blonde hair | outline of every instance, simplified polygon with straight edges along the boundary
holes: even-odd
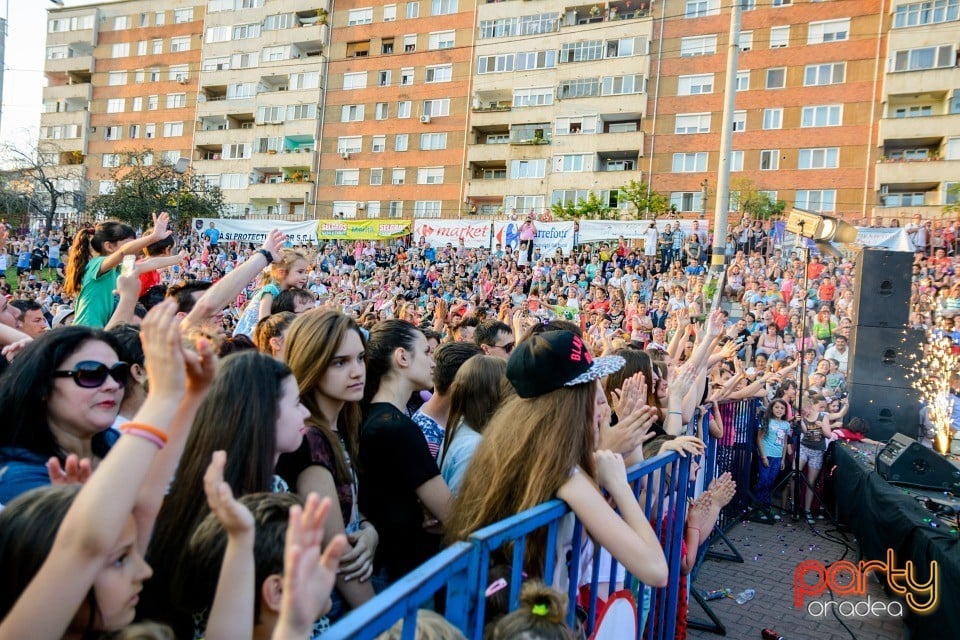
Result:
[[[416,640],[466,640],[464,634],[439,614],[431,610],[421,609],[416,612],[416,628],[414,636]],[[405,620],[401,619],[388,630],[377,636],[376,640],[401,640]]]
[[[264,285],[273,283],[278,285],[282,284],[284,278],[298,261],[302,261],[309,264],[307,256],[299,250],[285,248],[280,251],[281,255],[281,259],[270,266],[268,277],[264,279]]]
[[[485,637],[489,640],[575,640],[578,636],[565,622],[567,608],[566,597],[537,581],[531,581],[523,585],[520,596],[520,608],[502,618]]]

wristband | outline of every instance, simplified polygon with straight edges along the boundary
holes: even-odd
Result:
[[[682,412],[680,411],[670,411],[669,410],[668,415],[681,415],[682,417]]]
[[[264,256],[267,261],[267,264],[270,265],[274,263],[274,259],[271,252],[265,249],[261,249],[257,251],[260,255]]]
[[[148,441],[157,446],[158,449],[162,449],[164,445],[164,441],[155,434],[132,427],[123,429],[122,433],[125,435],[137,437]]]
[[[166,432],[156,427],[142,423],[134,422],[126,422],[119,427],[122,433],[129,433],[156,442],[161,447],[167,443],[168,437]],[[147,435],[151,436],[148,439]]]

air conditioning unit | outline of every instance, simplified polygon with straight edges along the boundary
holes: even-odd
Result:
[[[358,202],[356,205],[356,209],[361,211],[366,209],[366,205],[364,202]]]
[[[431,115],[424,115],[420,116],[420,122],[423,124],[429,124],[432,120],[432,119]]]
[[[350,158],[350,153],[346,151],[342,151],[344,152],[341,152],[340,157],[344,160],[349,160]]]
[[[183,85],[187,84],[188,78],[184,75],[179,73],[176,77],[177,82]]]

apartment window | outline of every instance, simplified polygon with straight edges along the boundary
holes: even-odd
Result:
[[[686,0],[684,18],[696,18],[719,14],[720,6],[719,0]]]
[[[111,71],[108,75],[108,86],[118,86],[126,84],[127,80],[127,71]]]
[[[105,168],[114,168],[119,167],[120,163],[120,155],[113,153],[107,153],[102,155],[102,166]]]
[[[355,186],[359,185],[359,179],[360,169],[342,169],[335,171],[335,186]]]
[[[713,92],[714,74],[710,74],[692,75],[680,76],[678,82],[678,96],[709,94]]]
[[[396,185],[401,185],[405,184],[406,168],[393,168],[391,172],[391,184]]]
[[[245,83],[237,83],[227,85],[226,98],[229,100],[251,98],[255,96],[257,92],[257,84],[252,82]]]
[[[373,10],[371,6],[366,8],[352,9],[348,11],[348,19],[347,24],[348,26],[370,24],[373,22]]]
[[[925,117],[932,115],[932,105],[915,105],[915,106],[895,108],[894,117],[896,118]]]
[[[775,150],[760,150],[760,162],[759,169],[763,171],[772,170],[777,170],[779,166],[779,150],[773,149]]]
[[[808,45],[847,40],[849,36],[850,18],[843,19],[813,22],[808,25],[808,34],[807,43]]]
[[[111,48],[111,57],[114,58],[126,57],[129,56],[130,44],[129,42],[124,42],[122,43],[114,43]]]
[[[772,0],[772,6],[776,7],[787,6],[791,5],[792,4],[792,0]]]
[[[404,152],[408,150],[408,134],[396,134],[395,141],[394,150],[398,152]]]
[[[881,206],[886,207],[925,206],[925,192],[901,192],[896,193],[883,194],[880,198]]]
[[[129,28],[129,17],[124,15],[125,16],[118,16],[114,18],[114,30],[125,30]]]
[[[410,118],[412,113],[412,101],[399,101],[398,104],[398,108],[397,119],[403,119]]]
[[[193,21],[193,7],[178,9],[174,10],[174,24],[181,24]]]
[[[959,20],[960,0],[930,0],[926,1],[899,5],[895,9],[893,27],[898,28]]]
[[[597,115],[588,116],[563,117],[555,119],[555,131],[557,135],[597,134]],[[549,125],[531,124],[529,125],[514,125],[512,131],[515,135],[514,139],[523,141],[540,138],[550,140],[550,130]]]
[[[155,23],[154,21],[155,26],[163,26],[165,23],[165,11],[156,11],[155,14]]]
[[[569,99],[582,97],[595,96],[599,95],[600,84],[598,78],[579,78],[581,79],[566,80],[559,83],[557,90],[557,99]]]
[[[391,70],[382,70],[378,72],[377,86],[384,87],[391,85],[391,77],[392,73]]]
[[[178,137],[183,135],[183,122],[168,122],[163,124],[163,137]]]
[[[737,151],[732,151],[730,158],[730,170],[733,172],[739,172],[743,171],[744,151],[741,150]]]
[[[676,173],[693,172],[702,172],[706,171],[707,165],[707,152],[693,152],[689,153],[673,153],[672,172]]]
[[[956,53],[953,45],[940,45],[942,46],[927,47],[896,51],[891,62],[891,71],[909,71],[938,68],[954,67],[956,59]]]
[[[439,150],[446,149],[447,143],[447,133],[426,133],[420,135],[420,150]]]
[[[577,172],[587,172],[594,171],[593,154],[566,154],[554,156],[554,160],[553,171],[558,173]]]
[[[129,126],[128,133],[128,137],[132,139],[136,139],[140,137],[141,131],[141,125],[135,124]]]
[[[557,52],[554,48],[550,50],[540,51],[522,52],[516,54],[516,70],[530,70],[552,68],[556,67]]]
[[[362,149],[362,136],[342,136],[337,138],[337,153],[359,153]]]
[[[385,55],[394,54],[394,38],[383,38],[381,41],[381,54]]]
[[[450,100],[446,98],[440,99],[425,100],[423,103],[422,115],[433,116],[431,117],[442,116],[448,116],[449,112]]]
[[[431,0],[431,15],[435,16],[440,15],[444,15],[458,12],[458,0]]]
[[[780,68],[775,68],[767,69],[766,76],[766,89],[779,89],[785,87],[785,81],[786,69],[782,67]]]
[[[408,19],[414,19],[419,17],[419,2],[407,2],[405,8],[405,17]]]
[[[147,110],[157,110],[159,103],[159,96],[154,95],[150,95],[147,99]]]
[[[646,39],[642,38],[623,38],[606,41],[606,45],[605,58],[627,57],[637,55],[643,55],[646,51]]]
[[[450,82],[452,79],[452,65],[448,64],[446,65],[428,66],[425,71],[425,83],[431,83]]]
[[[186,106],[186,93],[179,93],[177,94],[168,94],[166,98],[166,108],[170,109],[173,108],[181,108]]]
[[[453,48],[455,45],[455,31],[444,31],[442,32],[436,32],[429,34],[428,45],[428,49],[433,50],[439,50]]]
[[[698,212],[703,210],[702,191],[695,191],[693,192],[672,192],[670,198],[671,208],[684,212]]]
[[[189,66],[187,65],[171,65],[168,69],[168,80],[175,81],[184,82],[188,80]]]
[[[383,8],[383,22],[391,22],[396,20],[397,12],[397,4],[392,4],[390,5],[385,5]]]
[[[319,87],[319,72],[314,70],[313,72],[291,73],[289,77],[289,89],[292,90],[315,89]]]
[[[107,100],[106,107],[106,113],[119,113],[125,111],[125,99],[121,98],[112,98]]]
[[[484,144],[509,144],[509,134],[486,134],[486,138],[481,141]]]
[[[353,73],[343,73],[343,90],[361,89],[366,87],[367,81],[367,76],[366,72],[357,72]]]
[[[151,123],[144,125],[144,139],[152,139],[156,137],[156,124]]]
[[[375,186],[382,185],[383,181],[383,168],[371,168],[369,171],[369,184]]]
[[[845,80],[845,62],[830,63],[805,66],[804,81],[805,86],[819,86],[843,83]]]
[[[839,168],[839,147],[832,147],[830,148],[808,148],[799,150],[798,161],[798,169],[816,169]]]
[[[170,39],[170,53],[189,51],[191,47],[190,38],[189,36],[184,36],[182,37],[175,37]]]
[[[770,40],[769,45],[771,49],[778,48],[784,48],[789,46],[790,26],[782,26],[772,27],[770,30]]]
[[[621,95],[642,93],[644,89],[644,79],[643,75],[629,75],[625,76],[619,76],[605,77],[601,79],[601,96],[616,95]]]
[[[416,50],[417,37],[416,34],[409,34],[404,36],[404,52],[415,52]]]
[[[311,103],[312,104],[304,104],[290,105],[286,107],[286,116],[288,120],[312,119],[316,117],[316,105]]]
[[[560,63],[572,63],[602,59],[604,48],[602,39],[561,44],[560,55]]]
[[[960,202],[960,182],[945,182],[943,188],[944,190],[942,203],[946,204],[955,204]]]
[[[120,126],[108,126],[104,128],[104,139],[109,141],[113,141],[121,139],[121,130],[122,130]]]
[[[229,41],[231,37],[231,30],[229,26],[219,26],[207,28],[205,40],[207,43],[224,42]]]
[[[782,129],[782,124],[783,108],[768,108],[763,110],[763,130]]]
[[[158,55],[163,53],[163,43],[162,39],[155,39],[151,41],[151,54]]]
[[[388,218],[402,218],[403,214],[403,201],[390,201],[388,209]]]
[[[249,184],[249,179],[245,174],[237,173],[221,174],[219,184],[221,189],[245,189]]]
[[[380,153],[385,151],[386,147],[386,135],[373,135],[372,140],[371,151],[375,153]]]
[[[795,194],[795,207],[809,211],[828,212],[835,210],[835,204],[836,194],[835,190],[797,190]]]
[[[341,108],[341,122],[356,122],[363,121],[364,117],[364,105],[343,105]]]
[[[675,134],[688,134],[709,133],[711,124],[711,113],[694,113],[692,114],[677,114],[675,117]]]
[[[158,67],[154,67],[149,70],[148,75],[148,81],[152,83],[159,82],[161,77],[160,69]]]
[[[514,67],[514,54],[505,54],[485,56],[478,57],[477,74],[500,73],[513,71]]]
[[[681,39],[680,57],[689,57],[716,54],[717,35],[703,35],[699,36],[685,37]]]
[[[521,107],[544,106],[553,104],[554,98],[554,91],[552,87],[542,87],[538,88],[532,88],[514,89],[512,107]]]
[[[422,167],[417,169],[417,184],[442,184],[444,179],[444,167]]]
[[[442,201],[437,200],[433,201],[414,201],[414,216],[417,218],[440,218]]]
[[[735,80],[735,84],[737,92],[749,90],[750,78],[750,71],[738,71]]]
[[[740,111],[735,111],[733,115],[732,128],[731,130],[734,132],[743,132],[746,128],[746,113],[745,109]]]
[[[510,179],[545,178],[546,164],[546,159],[532,159],[530,160],[514,160],[510,161],[509,172]]]
[[[388,103],[376,103],[375,108],[375,120],[384,120],[388,118]]]
[[[402,68],[400,71],[400,86],[408,86],[414,84],[414,68]]]
[[[842,105],[828,105],[805,107],[802,109],[801,120],[801,127],[816,127],[839,126],[842,124]]]
[[[264,62],[278,61],[288,59],[290,56],[290,48],[287,46],[275,46],[271,47],[266,47],[262,49],[260,59]]]
[[[144,40],[142,41],[138,41],[137,46],[137,56],[143,56],[147,55],[147,48],[148,42]]]
[[[753,47],[753,31],[742,31],[739,36],[738,43],[738,47],[741,52],[750,51]],[[716,36],[713,36],[715,45]]]
[[[223,159],[247,159],[251,157],[252,145],[247,143],[241,144],[227,144],[223,145]]]

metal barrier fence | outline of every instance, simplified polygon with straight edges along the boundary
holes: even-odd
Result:
[[[752,463],[763,403],[757,397],[743,400],[719,403],[719,407],[724,429],[723,437],[717,441],[715,476],[729,471],[737,484],[737,490],[733,500],[721,511],[721,525],[724,529],[731,522],[736,521],[752,503],[751,483]]]
[[[443,597],[445,617],[471,640],[481,640],[484,626],[485,598],[491,556],[510,545],[509,610],[517,609],[525,555],[525,540],[532,535],[545,535],[547,551],[542,574],[546,584],[552,584],[558,571],[566,571],[570,602],[568,620],[572,625],[580,583],[579,551],[584,545],[583,527],[566,504],[559,500],[553,500],[476,532],[468,541],[451,546],[342,619],[324,635],[324,639],[373,639],[400,619],[404,620],[402,639],[414,639],[416,614],[418,608],[431,608],[436,597]],[[638,631],[637,640],[672,640],[675,632],[680,580],[681,545],[684,533],[688,497],[693,492],[689,482],[691,457],[681,458],[673,451],[642,462],[629,470],[628,477],[636,496],[660,538],[668,564],[669,581],[666,587],[651,590],[650,615]],[[602,586],[599,582],[601,555],[595,545],[584,627],[588,636],[593,632],[598,612],[597,600]],[[644,587],[610,556],[610,574],[615,581],[622,576],[623,588],[637,592],[638,613],[642,614]],[[573,519],[570,543],[573,558],[568,567],[558,567],[553,551],[567,532],[569,519]]]

